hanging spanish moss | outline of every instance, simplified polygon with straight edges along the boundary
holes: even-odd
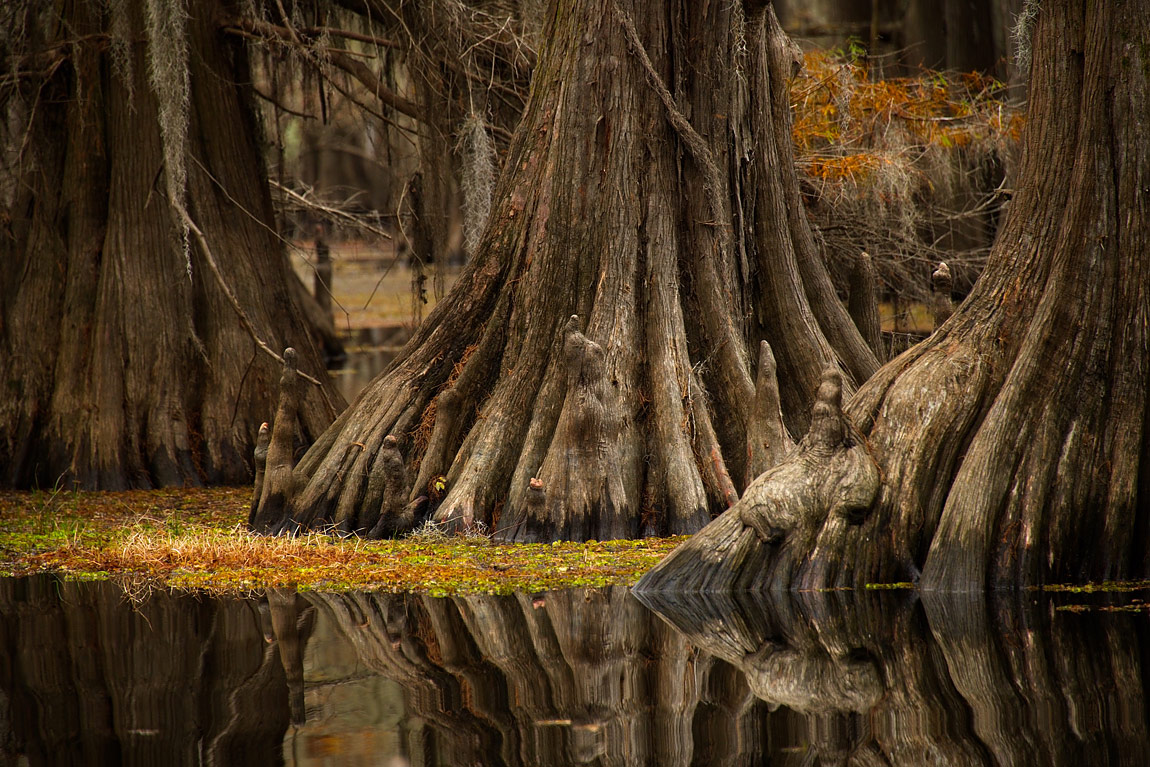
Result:
[[[178,210],[186,208],[187,167],[186,162],[190,88],[186,29],[187,13],[183,0],[146,0],[146,31],[148,39],[148,66],[149,82],[158,102],[160,131],[163,144],[166,193],[171,204]],[[175,224],[181,239],[188,279],[192,278],[192,264],[190,250],[190,230],[183,216],[175,215]]]
[[[465,252],[470,256],[475,253],[481,234],[489,215],[497,170],[497,159],[495,146],[480,116],[473,110],[464,121],[457,150],[461,157],[460,184],[463,199],[462,203]]]

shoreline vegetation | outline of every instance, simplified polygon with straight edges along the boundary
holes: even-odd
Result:
[[[483,535],[449,536],[429,527],[403,539],[374,541],[314,534],[294,538],[252,535],[246,529],[251,490],[242,486],[105,492],[0,491],[0,578],[50,573],[81,580],[108,579],[124,581],[128,589],[156,587],[201,590],[215,594],[240,593],[269,588],[334,591],[367,590],[426,593],[433,595],[532,593],[564,588],[629,585],[675,547],[683,538],[544,544],[498,544]]]
[[[690,536],[555,544],[503,544],[483,535],[448,535],[428,525],[405,538],[374,541],[317,534],[295,537],[254,535],[245,529],[251,491],[247,486],[118,491],[0,491],[0,578],[50,574],[74,581],[109,580],[119,583],[127,594],[144,596],[153,589],[197,591],[216,596],[243,595],[284,588],[302,591],[372,591],[419,593],[442,597],[478,594],[537,593],[566,588],[629,586]],[[1048,585],[1037,589],[1059,598],[1058,612],[1150,612],[1150,580]],[[914,583],[867,583],[866,590],[915,592]]]

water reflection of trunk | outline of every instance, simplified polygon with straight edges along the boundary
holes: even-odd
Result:
[[[278,764],[289,717],[283,669],[273,644],[266,643],[249,602],[233,599],[202,599],[156,592],[137,604],[127,605],[124,592],[112,583],[69,583],[46,576],[20,580],[0,579],[0,659],[0,680],[10,733],[0,733],[0,758],[24,754],[28,764]]]
[[[402,753],[414,764],[736,764],[835,765],[1150,764],[1145,678],[1150,678],[1146,617],[1055,612],[1044,599],[1025,603],[1010,596],[980,600],[838,592],[694,597],[655,604],[670,626],[620,589],[558,592],[539,596],[433,598],[409,595],[269,592],[265,601],[220,600],[157,593],[138,603],[127,602],[118,586],[38,579],[0,580],[0,764],[101,764],[106,763],[255,764],[281,761],[290,731],[292,755]],[[305,665],[312,722],[303,723]]]
[[[998,605],[994,611],[984,601],[934,598],[924,600],[934,636],[949,664],[953,683],[971,711],[971,731],[982,741],[999,764],[1150,764],[1150,728],[1144,679],[1150,663],[1144,620],[1137,622],[1123,616],[1105,616],[1045,611],[1032,606]]]
[[[265,641],[274,638],[286,679],[291,724],[302,725],[306,718],[304,679],[304,659],[303,645],[315,611],[303,603],[295,589],[267,589],[265,597],[270,627],[264,626]]]
[[[767,741],[765,707],[754,699],[742,677],[724,663],[697,652],[687,641],[638,604],[625,589],[558,591],[539,598],[474,596],[449,599],[383,594],[305,594],[305,598],[323,609],[356,648],[362,664],[404,685],[408,715],[422,720],[425,727],[410,730],[407,751],[414,763],[482,764],[689,764],[695,757],[709,763],[747,762]]]
[[[744,671],[753,694],[773,705],[783,704],[806,716],[806,735],[818,757],[808,763],[846,765],[1149,764],[1150,746],[1143,675],[1149,649],[1140,633],[1146,626],[1125,616],[1090,617],[1050,611],[1048,604],[1006,601],[930,599],[923,610],[915,600],[829,593],[800,593],[761,603],[749,595],[692,597],[643,596],[693,643]]]

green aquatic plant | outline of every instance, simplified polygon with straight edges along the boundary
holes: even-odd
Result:
[[[252,536],[244,526],[249,498],[245,489],[220,488],[109,493],[77,493],[57,504],[49,518],[42,512],[46,500],[38,493],[0,493],[0,574],[13,575],[53,572],[76,578],[116,578],[140,585],[205,590],[220,593],[279,587],[331,591],[359,589],[424,592],[435,595],[531,592],[571,587],[628,584],[661,559],[680,539],[541,544],[498,544],[483,535],[449,536],[440,527],[426,525],[408,538],[370,542],[316,533],[294,537]]]

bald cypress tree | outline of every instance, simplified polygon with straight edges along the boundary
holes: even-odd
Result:
[[[717,582],[766,588],[821,587],[921,578],[922,588],[956,592],[1041,582],[1146,577],[1150,568],[1150,232],[1146,224],[1150,177],[1146,114],[1150,113],[1150,2],[1045,0],[1026,9],[1034,23],[1025,147],[1012,202],[985,271],[966,300],[931,337],[884,366],[851,398],[844,411],[850,425],[826,461],[812,461],[801,476],[827,479],[854,442],[865,447],[882,476],[871,503],[845,525],[841,512],[870,469],[852,473],[815,502],[788,508],[787,519],[772,502],[791,486],[792,461],[766,473],[738,507],[647,575],[639,586],[650,589],[703,588]],[[776,522],[777,534],[764,536],[765,520]],[[715,557],[716,545],[732,555]]]
[[[405,496],[422,509],[391,510],[412,525],[435,504],[434,519],[454,529],[480,526],[514,540],[627,537],[646,531],[691,532],[732,503],[751,477],[748,445],[782,431],[779,418],[801,433],[823,367],[839,368],[848,393],[875,371],[876,360],[835,295],[803,211],[794,168],[787,86],[799,56],[765,2],[698,4],[644,0],[580,0],[551,4],[524,117],[516,131],[477,252],[452,292],[438,305],[388,371],[373,383],[295,467],[291,508],[278,527],[338,526],[359,531],[380,513],[389,461],[384,438],[393,435],[408,465]],[[753,416],[756,364],[762,339],[771,346],[782,384],[767,420]]]
[[[261,420],[270,417],[280,368],[271,349],[299,348],[302,368],[322,384],[307,386],[299,413],[302,433],[307,440],[322,432],[343,403],[324,375],[316,325],[309,320],[303,292],[278,241],[248,91],[250,77],[243,43],[220,35],[217,24],[228,3],[129,0],[113,3],[74,2],[11,4],[6,14],[9,76],[2,91],[9,127],[18,126],[15,183],[5,191],[7,229],[0,239],[0,361],[4,392],[0,400],[0,482],[13,485],[105,488],[249,481],[252,451]]]

